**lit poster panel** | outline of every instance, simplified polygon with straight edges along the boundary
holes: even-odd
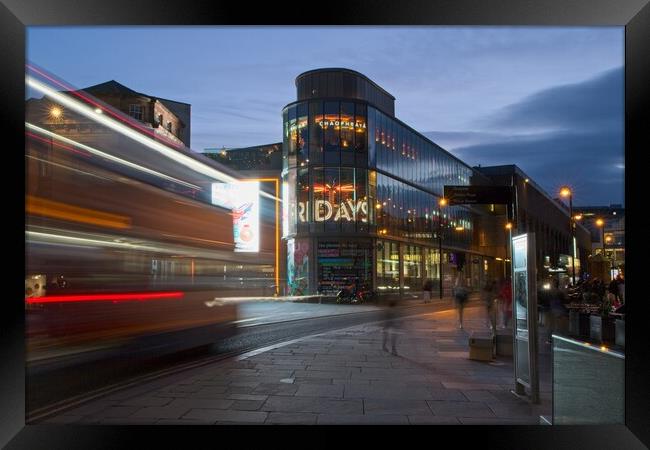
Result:
[[[260,231],[259,226],[260,218],[259,181],[241,181],[229,183],[212,183],[212,203],[232,210],[233,216],[233,231],[235,247],[235,252],[259,252]]]
[[[511,243],[512,255],[513,287],[514,343],[515,389],[516,394],[525,394],[524,387],[528,387],[530,391],[531,402],[537,403],[539,399],[539,387],[537,367],[537,306],[536,285],[535,236],[533,232],[512,237]]]

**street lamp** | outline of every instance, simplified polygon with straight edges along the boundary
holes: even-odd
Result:
[[[506,273],[507,263],[508,259],[509,259],[512,265],[512,255],[509,254],[509,247],[511,239],[512,233],[512,229],[513,225],[511,222],[507,222],[505,226],[506,231],[507,230],[506,246],[506,256],[504,262],[504,278],[506,277]]]
[[[573,216],[572,203],[572,192],[570,188],[565,186],[561,188],[560,193],[561,197],[568,197],[569,201],[570,215],[570,219],[569,223],[570,227],[571,243],[570,243],[572,255],[573,256],[572,263],[572,276],[573,280],[572,283],[575,287],[576,280],[575,271],[575,262],[576,258],[575,247],[575,221]]]
[[[602,252],[603,258],[605,258],[605,221],[600,218],[596,220],[596,225],[601,228]]]
[[[442,265],[442,215],[441,211],[443,207],[447,205],[447,199],[440,197],[438,204],[438,232],[439,254],[439,298],[442,299],[443,297],[443,288]]]

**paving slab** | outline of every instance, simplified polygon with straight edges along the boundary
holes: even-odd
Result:
[[[514,387],[512,358],[499,357],[490,362],[469,361],[468,336],[474,331],[486,331],[481,307],[467,307],[464,330],[457,329],[454,312],[427,304],[420,314],[401,319],[396,345],[397,354],[382,350],[384,325],[380,322],[370,323],[305,338],[287,345],[215,363],[129,389],[73,409],[51,419],[50,423],[121,424],[292,424],[300,425],[329,424],[400,424],[423,425],[448,424],[539,424],[539,415],[551,415],[550,377],[545,374],[541,382],[541,405],[532,405],[509,392]]]
[[[313,425],[317,423],[318,414],[312,413],[292,413],[270,412],[264,424],[306,425]]]

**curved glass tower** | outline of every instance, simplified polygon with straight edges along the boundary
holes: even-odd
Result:
[[[473,170],[425,137],[394,117],[394,97],[364,75],[351,70],[334,68],[309,71],[296,77],[297,100],[283,108],[283,185],[284,225],[283,236],[287,243],[287,274],[288,294],[299,295],[318,293],[333,295],[341,286],[353,284],[356,280],[380,292],[412,292],[421,290],[425,281],[430,280],[437,286],[439,275],[438,230],[442,231],[443,258],[443,278],[450,285],[444,265],[463,265],[472,240],[473,219],[469,209],[458,206],[438,210],[438,201],[445,185],[469,185]]]

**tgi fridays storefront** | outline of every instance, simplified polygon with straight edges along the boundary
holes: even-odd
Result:
[[[475,213],[463,206],[447,206],[441,210],[438,206],[444,185],[469,185],[474,172],[471,168],[416,131],[394,117],[394,97],[360,73],[346,69],[319,69],[301,74],[296,79],[298,100],[283,108],[283,166],[282,171],[283,239],[287,246],[287,293],[295,295],[316,294],[335,295],[340,288],[357,282],[379,292],[394,293],[419,292],[428,279],[437,289],[441,260],[443,280],[448,290],[454,282],[458,266],[464,268],[463,274],[471,285],[478,286],[488,263],[469,254],[475,234]],[[439,235],[442,241],[443,255],[438,255]]]
[[[288,265],[287,276],[290,295],[304,295],[312,293],[320,293],[326,296],[334,295],[343,287],[358,283],[382,294],[398,294],[419,293],[427,281],[431,281],[434,292],[438,292],[439,282],[440,258],[437,248],[383,239],[367,239],[351,237],[346,239],[337,239],[324,236],[317,238],[292,238],[287,241],[288,257]],[[488,275],[493,276],[496,266],[493,259],[461,251],[454,251],[443,249],[442,262],[443,287],[445,295],[449,295],[458,275],[464,277],[467,285],[475,289],[480,287]]]

